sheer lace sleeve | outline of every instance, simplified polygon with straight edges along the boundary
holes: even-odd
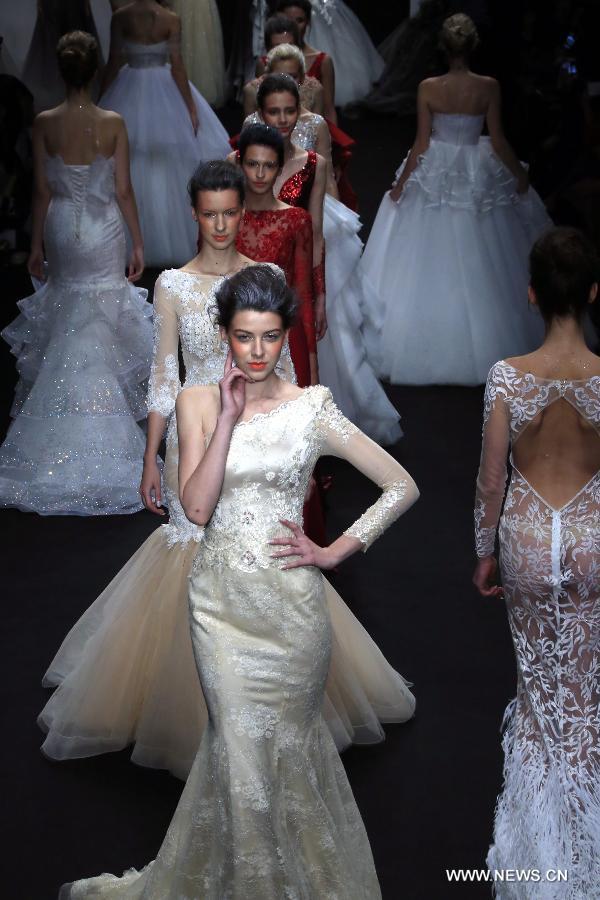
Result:
[[[328,389],[324,389],[325,399],[317,420],[323,441],[320,455],[332,455],[347,461],[382,489],[381,497],[344,533],[363,542],[363,552],[401,515],[409,509],[419,497],[419,491],[413,479],[403,467],[390,455],[345,418],[335,404]]]
[[[154,342],[153,357],[148,389],[147,406],[149,412],[156,412],[165,417],[169,416],[173,411],[180,386],[178,352],[179,340],[178,323],[174,296],[165,283],[164,272],[156,282],[154,293]]]
[[[317,347],[316,342],[315,326],[313,304],[313,276],[312,269],[313,247],[312,224],[310,217],[307,213],[299,223],[295,236],[294,277],[294,286],[301,304],[300,311],[300,316],[309,352],[316,352]]]
[[[487,381],[484,400],[484,419],[481,457],[477,481],[475,505],[475,540],[477,557],[483,557],[494,554],[496,531],[506,487],[507,473],[507,463],[510,435],[507,406],[504,402],[505,385],[500,373],[500,367],[497,363],[490,371]]]

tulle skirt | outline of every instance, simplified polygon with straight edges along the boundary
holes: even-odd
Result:
[[[358,215],[336,199],[326,194],[324,209],[324,235],[326,246],[326,279],[328,330],[325,337],[317,344],[320,382],[330,388],[337,404],[345,415],[374,440],[383,444],[392,444],[400,438],[399,415],[388,399],[367,357],[365,343],[362,333],[366,287],[355,274],[363,246],[358,234],[361,224]]]
[[[172,77],[169,65],[144,68],[123,67],[115,81],[102,98],[101,105],[122,115],[126,123],[131,147],[131,175],[137,202],[143,236],[146,265],[160,267],[183,264],[196,254],[197,227],[192,218],[187,187],[191,175],[202,160],[224,159],[230,151],[227,133],[209,105],[194,86],[190,86],[200,122],[198,133],[194,135],[188,111]]]
[[[368,34],[354,12],[341,0],[331,4],[323,2],[316,4],[313,11],[308,39],[313,47],[330,55],[334,63],[335,73],[335,105],[342,106],[360,99],[368,94],[373,84],[379,77],[384,67],[383,60],[375,48]]]
[[[544,331],[540,317],[527,305],[528,255],[534,240],[553,224],[533,188],[523,196],[516,195],[514,177],[492,152],[490,140],[482,137],[477,145],[456,145],[433,140],[407,182],[399,202],[394,204],[387,193],[383,198],[358,271],[365,285],[375,290],[367,309],[366,337],[369,357],[379,374],[396,384],[450,384],[477,385],[485,382],[490,366],[498,359],[532,351],[541,341]]]
[[[156,529],[69,632],[43,679],[46,686],[60,685],[39,715],[39,725],[48,733],[41,750],[49,757],[60,760],[119,750],[133,743],[132,761],[142,765],[167,769],[184,780],[188,775],[207,721],[207,711],[193,655],[188,612],[188,576],[199,545],[193,541],[168,546],[168,526]],[[413,716],[415,700],[403,678],[389,665],[378,648],[329,583],[325,581],[327,605],[332,622],[333,648],[323,712],[339,750],[353,743],[375,743],[384,738],[380,722],[404,722]]]
[[[146,438],[137,421],[146,417],[145,385],[150,369],[152,346],[151,306],[146,301],[146,290],[134,288],[123,277],[112,283],[78,284],[50,278],[33,295],[19,302],[20,315],[1,333],[16,357],[19,380],[11,413],[14,420],[0,451],[0,504],[43,514],[97,515],[133,512],[141,508],[138,490]]]

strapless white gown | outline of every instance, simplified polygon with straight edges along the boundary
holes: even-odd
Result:
[[[192,84],[190,89],[197,108],[200,126],[196,136],[193,131],[187,108],[172,77],[168,60],[168,43],[163,42],[149,45],[125,43],[125,51],[128,61],[101,100],[100,106],[120,113],[126,122],[131,148],[131,174],[136,196],[144,242],[146,264],[157,267],[171,264],[182,265],[196,254],[197,228],[191,216],[187,185],[197,165],[203,160],[224,158],[230,150],[227,133],[210,106]]]
[[[542,340],[543,328],[540,317],[527,306],[528,254],[535,239],[552,224],[538,195],[531,187],[526,195],[517,195],[514,177],[493,152],[489,138],[481,136],[484,116],[434,114],[431,143],[408,180],[397,204],[385,193],[358,269],[365,284],[375,289],[367,309],[368,325],[367,333],[369,357],[381,375],[396,384],[453,384],[475,385],[484,383],[490,367],[499,358],[531,352]]]
[[[343,106],[366,96],[383,71],[384,62],[372,42],[364,27],[354,12],[341,0],[311,0],[313,10],[308,38],[311,46],[330,55],[334,63],[336,77],[335,98],[336,105]]]
[[[1,333],[16,357],[19,380],[11,413],[14,419],[0,453],[0,504],[43,514],[97,515],[133,512],[141,508],[138,490],[146,438],[137,421],[146,418],[145,381],[149,377],[152,352],[151,306],[146,302],[147,291],[131,286],[125,277],[126,247],[123,222],[115,197],[113,160],[99,157],[90,165],[66,165],[59,156],[46,159],[46,172],[52,195],[43,233],[48,263],[48,279],[31,296],[19,302],[20,315]]]

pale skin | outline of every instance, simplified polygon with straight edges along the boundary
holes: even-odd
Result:
[[[202,238],[202,248],[198,255],[183,267],[180,271],[217,277],[235,273],[253,261],[237,252],[235,243],[243,213],[243,206],[236,190],[199,191],[191,214],[198,223]],[[140,485],[140,495],[145,508],[155,514],[163,516],[160,471],[157,464],[157,455],[166,427],[167,419],[154,410],[148,414],[146,443],[142,477]]]
[[[268,413],[285,402],[298,398],[303,391],[295,386],[280,380],[274,371],[287,334],[279,313],[245,310],[235,312],[228,328],[221,335],[231,343],[224,374],[218,385],[193,387],[182,392],[177,399],[180,498],[186,516],[197,525],[207,524],[217,504],[222,488],[231,437],[236,424],[250,419],[258,413]],[[273,558],[287,559],[284,569],[312,566],[325,570],[333,568],[363,547],[358,539],[343,535],[327,547],[320,547],[309,539],[298,524],[287,520],[280,521],[289,531],[289,536],[271,540]]]
[[[247,148],[241,165],[244,172],[247,190],[246,199],[246,208],[255,211],[286,209],[290,206],[277,199],[272,188],[280,174],[280,169],[276,151],[271,147],[259,145],[252,145]],[[324,302],[319,309],[315,308],[315,331],[318,341],[326,334],[327,324]],[[312,384],[317,384],[319,380],[317,354],[310,352],[309,357]]]
[[[595,375],[600,376],[600,357],[590,351],[586,344],[582,322],[574,316],[555,317],[547,324],[544,342],[538,350],[524,356],[507,359],[508,363],[521,372],[530,372],[540,378],[573,380],[590,378]],[[504,595],[502,586],[495,584],[498,565],[494,554],[479,559],[476,565],[472,581],[481,596],[502,598]],[[552,466],[556,466],[556,476],[564,469],[565,461],[558,456],[547,461],[548,469],[546,477],[550,483],[554,480]],[[589,304],[593,303],[598,294],[598,284],[593,284],[590,291]],[[535,291],[530,285],[528,294],[530,305],[537,306]]]
[[[120,5],[113,13],[111,20],[110,49],[108,62],[104,70],[101,88],[101,96],[105,93],[116,77],[124,62],[122,51],[123,42],[127,41],[138,44],[148,45],[165,41],[169,41],[169,60],[173,79],[186,106],[194,133],[199,129],[198,113],[192,97],[186,72],[180,50],[181,24],[179,17],[173,12],[153,0],[133,0],[124,6]]]
[[[337,125],[337,113],[335,107],[335,73],[332,59],[327,54],[321,67],[321,80],[323,87],[323,102],[324,108],[323,115],[333,123]],[[291,5],[280,10],[284,16],[285,15],[297,24],[300,34],[301,46],[306,62],[308,71],[320,51],[309,45],[305,40],[305,36],[310,23],[303,8]]]
[[[449,60],[449,71],[445,75],[424,80],[419,86],[417,97],[417,134],[401,176],[391,189],[389,196],[395,203],[400,200],[405,183],[419,163],[419,158],[429,147],[432,129],[432,118],[434,113],[473,115],[485,115],[493,151],[515,177],[517,193],[522,194],[528,190],[529,180],[526,169],[522,166],[507,140],[502,127],[500,86],[495,79],[474,74],[468,67],[468,60],[462,56]]]
[[[252,81],[244,86],[242,93],[242,101],[245,118],[257,110],[257,82]],[[310,111],[324,116],[324,98],[323,86],[315,80],[315,89],[313,102]],[[283,43],[297,46],[293,35],[289,31],[271,35],[271,41],[268,50]],[[289,71],[278,67],[279,61],[268,69],[259,57],[256,68],[257,77],[275,71]],[[300,77],[296,79],[300,87],[305,79],[305,72],[302,71]]]
[[[130,177],[128,136],[124,121],[117,113],[101,109],[92,102],[89,85],[82,88],[67,88],[66,100],[57,107],[39,114],[34,121],[32,135],[34,174],[34,186],[31,249],[27,264],[29,273],[40,281],[44,279],[43,230],[52,194],[46,176],[45,157],[60,156],[66,165],[90,165],[98,156],[113,158],[115,169],[115,197],[131,236],[132,248],[127,271],[128,279],[132,282],[138,281],[144,270],[143,244],[135,197]]]

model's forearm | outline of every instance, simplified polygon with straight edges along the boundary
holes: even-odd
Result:
[[[200,462],[186,483],[182,486],[180,499],[187,518],[194,523],[202,526],[208,522],[216,506],[221,493],[232,432],[236,421],[232,416],[226,416],[220,415],[209,445]]]
[[[509,170],[516,178],[522,177],[525,173],[524,169],[506,138],[505,137],[492,139],[492,147],[494,152]]]
[[[32,214],[32,228],[31,249],[41,251],[43,247],[43,238],[44,226],[50,202],[51,196],[49,192],[36,189],[34,194],[34,198]]]
[[[188,80],[183,65],[176,64],[171,66],[171,74],[186,106],[191,115],[194,108],[194,104]]]
[[[144,455],[144,460],[155,460],[164,434],[167,420],[165,417],[154,411],[150,411],[148,415],[147,424],[147,428],[146,445]]]
[[[132,243],[134,247],[141,247],[143,243],[135,195],[131,183],[127,187],[117,192],[117,201],[122,214],[131,235]]]

